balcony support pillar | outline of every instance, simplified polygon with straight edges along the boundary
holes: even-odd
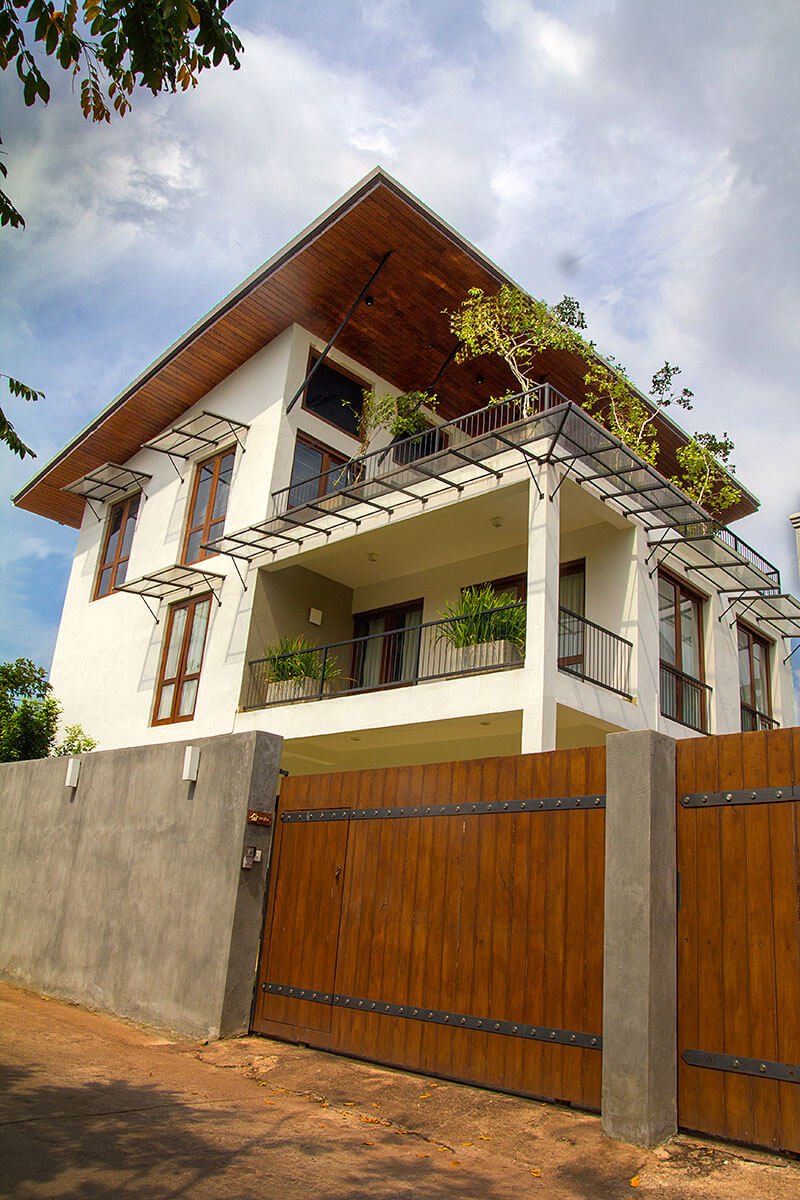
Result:
[[[556,700],[559,606],[560,479],[562,470],[554,464],[543,464],[538,471],[538,483],[542,497],[531,480],[529,491],[526,646],[525,671],[525,701],[522,724],[522,753],[533,753],[552,750],[556,744]]]

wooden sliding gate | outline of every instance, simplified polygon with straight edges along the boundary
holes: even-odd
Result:
[[[528,756],[285,779],[278,814],[254,1021],[254,1031],[442,1076],[599,1109],[601,1081],[605,751],[596,748]]]
[[[800,1152],[800,729],[680,741],[677,746],[678,856],[681,898],[678,925],[678,974],[679,1122],[683,1127],[775,1148]]]

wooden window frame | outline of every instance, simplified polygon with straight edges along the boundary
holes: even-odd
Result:
[[[774,644],[762,634],[751,628],[746,622],[736,621],[737,639],[737,659],[739,651],[738,640],[740,630],[748,638],[748,654],[750,666],[750,676],[751,698],[746,702],[741,700],[741,688],[742,684],[741,675],[739,676],[740,698],[740,704],[744,703],[755,712],[772,720],[773,716],[772,697],[772,655]],[[753,642],[759,642],[765,655],[766,673],[766,695],[767,707],[766,711],[759,710],[754,701]]]
[[[225,457],[232,453],[234,457],[232,472],[235,466],[236,444],[224,448],[196,463],[184,534],[180,561],[182,565],[190,565],[214,556],[217,552],[202,549],[202,543],[208,540],[212,525],[224,520],[227,513],[227,504],[225,515],[212,520],[222,463]],[[192,520],[197,494],[203,469],[213,462],[214,464],[211,485],[203,521],[193,526]],[[202,532],[201,546],[198,556],[189,562],[187,558],[190,537],[197,532]]]
[[[131,503],[135,500],[140,503],[143,492],[137,491],[110,506],[106,521],[101,554],[99,559],[92,599],[97,600],[113,594],[116,590],[117,580],[120,566],[129,564],[130,552],[123,556],[120,552],[124,542],[124,532],[128,520]],[[117,510],[122,510],[122,517],[120,527],[120,534],[114,556],[110,561],[106,561],[114,514]],[[102,576],[109,567],[112,571],[110,587],[106,591],[100,592]],[[138,504],[134,520],[134,528],[138,519],[140,508]]]
[[[350,459],[345,452],[338,451],[302,431],[298,431],[296,436],[290,473],[289,491],[302,487],[316,478],[319,485],[336,467],[346,467]],[[323,463],[322,469],[316,477],[312,476],[310,480],[292,484],[291,477],[293,471],[298,442],[321,454]],[[314,500],[318,500],[324,497],[335,495],[335,491],[322,491],[319,486]]]
[[[698,676],[688,676],[705,684],[705,637],[703,611],[707,597],[667,570],[658,569],[658,578],[664,578],[684,596],[698,605],[698,652],[700,672]],[[680,616],[680,605],[675,610],[676,626],[676,654],[681,651],[682,646]],[[667,664],[687,676],[682,664]]]
[[[359,439],[358,434],[343,428],[326,417],[322,416],[307,405],[308,387],[306,386],[303,391],[301,405],[302,410],[314,418],[335,429],[340,433],[358,443]],[[324,360],[324,364],[359,386],[363,390],[373,387],[370,383],[360,378],[351,371],[341,366],[327,355]],[[322,352],[311,347],[309,351],[306,369],[306,378],[310,372],[315,360],[319,360],[322,356]]]
[[[186,722],[194,719],[200,680],[212,611],[212,594],[208,592],[170,606],[162,649],[151,722],[151,726],[158,726]],[[191,640],[191,636],[197,608],[205,601],[209,601],[209,614],[200,655],[200,664],[196,672],[187,673],[185,669]],[[164,675],[176,613],[182,609],[191,609],[184,632],[175,676],[166,679]],[[183,685],[195,679],[199,682],[191,714],[176,715],[176,710],[180,702]],[[170,716],[159,719],[158,714],[163,688],[173,683],[175,689]]]

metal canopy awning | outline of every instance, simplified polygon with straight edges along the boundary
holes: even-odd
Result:
[[[174,425],[143,444],[141,448],[158,451],[168,456],[180,478],[181,472],[176,460],[188,460],[213,451],[228,442],[235,442],[244,451],[244,438],[249,426],[220,415],[204,411],[185,421]]]
[[[122,498],[134,490],[143,490],[144,484],[150,481],[152,476],[146,473],[135,471],[127,467],[109,462],[95,469],[68,485],[63,489],[84,498],[96,518],[100,520],[102,515],[95,506],[105,504]]]
[[[696,573],[702,575],[719,591],[763,591],[774,592],[780,590],[780,573],[777,569],[726,527],[712,521],[705,520],[672,527],[663,526],[649,543],[651,548],[647,560],[653,563],[650,573],[672,559],[681,563],[689,574]]]
[[[770,625],[778,635],[789,638],[800,638],[800,601],[790,594],[777,591],[742,591],[730,594],[729,602],[720,619],[729,612],[733,613],[730,625],[743,618],[761,625]]]
[[[140,595],[157,624],[157,613],[159,604],[165,599],[173,599],[180,594],[188,597],[202,589],[211,591],[218,604],[221,604],[220,593],[226,577],[216,572],[208,571],[196,565],[186,566],[174,564],[118,585],[115,590]],[[151,601],[156,601],[155,607],[151,605]]]
[[[404,452],[394,445],[351,461],[323,475],[272,494],[272,515],[263,521],[214,539],[205,548],[248,564],[316,536],[325,538],[347,526],[354,530],[375,513],[393,514],[399,507],[416,502],[421,507],[446,489],[460,493],[486,474],[499,478],[510,468],[526,465],[538,490],[539,485],[534,466],[552,462],[564,467],[551,499],[568,478],[648,529],[650,575],[672,558],[689,572],[703,575],[719,592],[757,592],[763,604],[774,601],[781,588],[778,570],[722,524],[709,519],[704,510],[578,406],[546,384],[531,391],[458,418],[411,439]],[[780,631],[790,626],[798,602],[785,596],[786,605],[768,619]],[[407,459],[416,446],[422,453],[412,461],[398,461],[398,453]]]
[[[213,540],[206,549],[248,562],[319,535],[326,537],[345,526],[356,528],[369,516],[382,512],[388,516],[411,502],[423,506],[432,498],[448,490],[461,494],[472,483],[487,476],[501,478],[510,468],[525,464],[538,488],[534,467],[550,461],[563,465],[567,475],[628,516],[635,516],[650,526],[706,519],[702,510],[584,411],[546,384],[521,397],[512,397],[429,430],[399,447],[391,446],[353,460],[328,472],[322,487],[319,477],[273,493],[271,517]]]

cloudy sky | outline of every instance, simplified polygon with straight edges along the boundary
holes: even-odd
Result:
[[[229,13],[246,47],[241,71],[210,71],[191,95],[137,98],[132,114],[103,128],[85,123],[66,79],[57,80],[49,107],[25,110],[11,70],[0,79],[0,124],[9,170],[8,191],[29,222],[25,233],[0,233],[0,368],[48,393],[36,406],[2,400],[22,436],[38,450],[37,464],[0,456],[4,497],[16,490],[155,356],[237,283],[379,162],[533,293],[554,302],[566,291],[583,301],[593,339],[645,385],[665,359],[680,365],[697,402],[682,424],[732,434],[739,475],[762,500],[762,512],[737,524],[737,532],[782,568],[786,588],[799,588],[788,514],[800,508],[798,407],[800,286],[798,150],[800,6],[793,0],[680,0],[658,6],[635,0],[334,0],[236,0]],[[0,660],[23,655],[49,665],[76,533],[10,507],[0,504]]]

